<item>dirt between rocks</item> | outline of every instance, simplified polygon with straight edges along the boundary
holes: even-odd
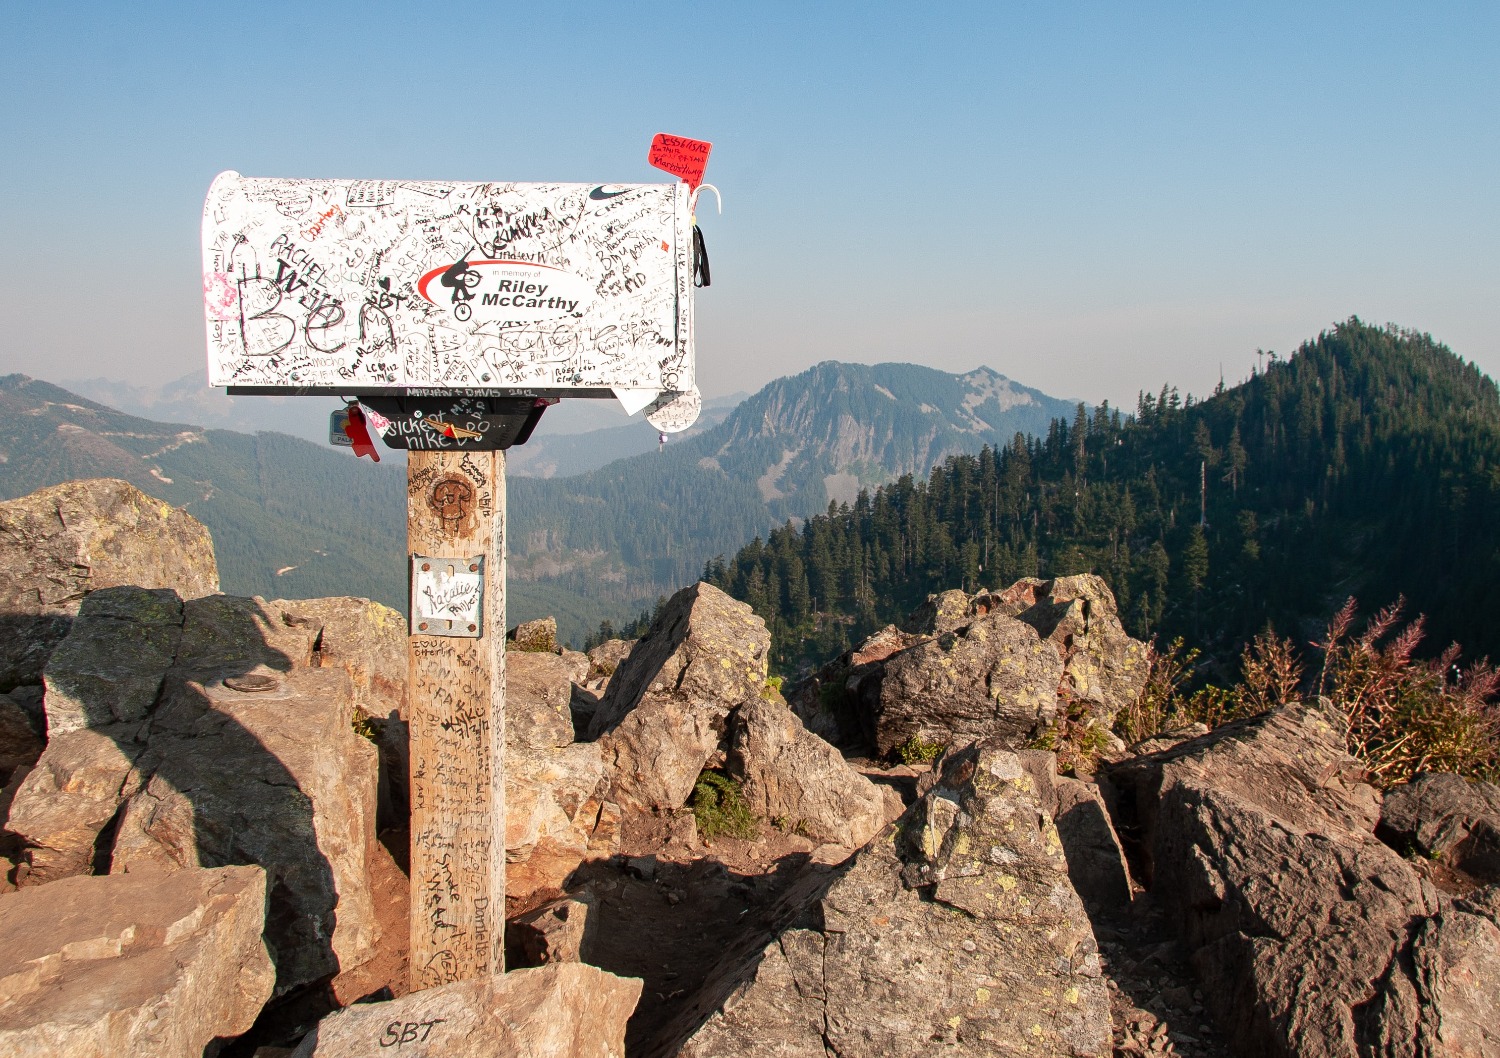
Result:
[[[590,959],[596,966],[614,973],[643,979],[643,993],[626,1031],[627,1054],[633,1054],[679,1011],[719,962],[732,938],[756,931],[773,931],[780,925],[770,917],[787,888],[828,855],[805,838],[765,827],[760,841],[720,838],[691,847],[680,840],[682,824],[667,817],[631,815],[624,823],[620,855],[581,867],[571,888],[589,887],[598,901]]]
[[[1115,1056],[1178,1055],[1188,1058],[1230,1058],[1233,1052],[1207,1012],[1191,966],[1161,912],[1149,895],[1137,890],[1131,914],[1093,923],[1111,1003],[1111,1015]]]

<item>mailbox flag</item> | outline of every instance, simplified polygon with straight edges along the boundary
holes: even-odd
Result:
[[[648,156],[649,165],[683,179],[694,191],[701,183],[712,147],[710,142],[702,141],[660,133],[654,137]]]

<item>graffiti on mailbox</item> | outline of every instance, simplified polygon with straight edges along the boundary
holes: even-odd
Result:
[[[203,246],[210,385],[331,391],[395,389],[634,391],[651,395],[693,390],[691,235],[687,188],[681,184],[594,185],[259,179],[224,173],[213,183],[205,206]]]

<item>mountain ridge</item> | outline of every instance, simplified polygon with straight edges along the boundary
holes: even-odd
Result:
[[[567,638],[579,641],[605,614],[623,618],[697,576],[709,559],[793,519],[801,519],[947,452],[979,448],[1010,428],[1045,429],[1048,414],[1068,406],[984,368],[959,376],[916,365],[853,365],[828,360],[796,376],[775,381],[738,405],[725,421],[687,439],[673,439],[658,453],[630,456],[585,474],[553,479],[509,477],[511,610],[514,618],[556,614]],[[269,430],[250,434],[132,416],[43,380],[12,374],[0,379],[0,494],[7,498],[76,477],[117,476],[200,517],[216,537],[226,591],[284,597],[355,594],[404,607],[405,482],[396,461],[352,464],[350,454]],[[759,483],[779,466],[769,491]]]
[[[231,396],[209,385],[199,370],[158,385],[100,377],[61,380],[56,386],[118,412],[148,421],[192,423],[200,428],[228,430],[241,433],[276,432],[296,437],[321,447],[328,441],[328,416],[344,403],[333,397],[279,396]],[[514,476],[563,477],[586,472],[624,456],[646,453],[657,445],[657,433],[641,416],[629,417],[615,401],[570,399],[548,411],[546,430],[533,436],[527,445],[512,450],[508,472]],[[740,393],[704,399],[702,415],[686,435],[698,434],[722,421],[748,394]],[[401,462],[405,453],[391,449],[393,462]]]
[[[526,478],[512,481],[512,510],[523,512],[527,532],[513,535],[510,565],[513,584],[542,587],[557,608],[577,607],[581,598],[608,601],[615,612],[632,612],[698,577],[706,561],[792,520],[800,520],[857,497],[859,491],[926,469],[947,455],[1010,442],[1016,434],[1044,433],[1054,415],[1072,413],[1075,405],[1021,385],[986,367],[959,376],[917,364],[867,365],[825,361],[798,374],[775,380],[741,403],[721,425],[685,441],[670,441],[656,454],[618,461],[567,480],[566,490]]]

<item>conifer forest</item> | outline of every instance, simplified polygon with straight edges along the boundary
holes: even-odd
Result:
[[[1054,419],[1045,437],[1016,436],[1007,446],[947,458],[923,479],[910,474],[799,524],[791,521],[736,552],[707,562],[704,578],[750,604],[773,628],[773,664],[789,674],[828,657],[902,617],[932,591],[1004,587],[1020,577],[1096,572],[1108,580],[1130,634],[1163,642],[1182,637],[1212,656],[1228,657],[1266,626],[1305,643],[1351,595],[1372,609],[1404,596],[1409,614],[1427,614],[1428,643],[1435,649],[1459,639],[1469,655],[1500,653],[1500,617],[1484,603],[1500,582],[1500,547],[1492,530],[1500,513],[1500,396],[1493,381],[1426,335],[1350,319],[1282,358],[1272,353],[1250,379],[1199,401],[1170,387],[1140,394],[1133,410],[1079,404],[1071,419]]]

